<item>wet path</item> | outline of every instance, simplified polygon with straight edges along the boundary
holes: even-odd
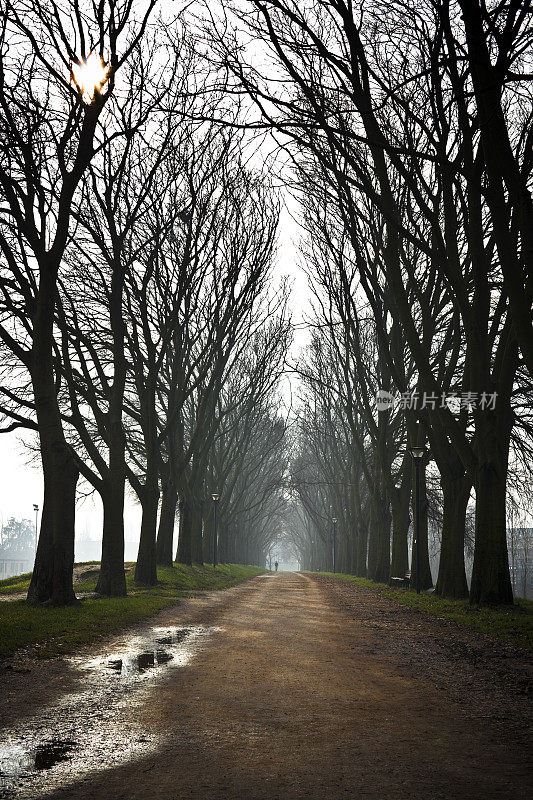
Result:
[[[140,725],[127,720],[127,710],[135,705],[142,705],[163,679],[168,679],[170,673],[164,668],[183,668],[198,651],[212,630],[203,626],[181,628],[173,626],[153,626],[122,641],[116,650],[92,657],[83,656],[66,659],[72,670],[81,674],[82,689],[64,694],[53,706],[46,706],[27,719],[3,729],[0,741],[0,798],[31,798],[46,795],[52,789],[70,782],[72,774],[82,779],[97,769],[105,769],[129,760],[136,755],[145,754],[158,747],[157,737]]]
[[[398,632],[381,610],[347,613],[340,600],[319,581],[303,575],[283,574],[258,578],[226,592],[194,600],[161,613],[153,626],[118,641],[106,651],[68,664],[69,675],[83,669],[83,679],[75,691],[53,689],[57,697],[9,728],[8,752],[19,754],[21,764],[12,766],[2,797],[25,799],[31,797],[172,800],[180,798],[239,800],[358,797],[362,800],[468,798],[519,798],[527,796],[526,752],[497,734],[500,729],[474,719],[468,712],[468,697],[452,700],[435,686],[430,668],[423,677],[394,651]],[[417,636],[428,647],[434,630],[430,623]]]

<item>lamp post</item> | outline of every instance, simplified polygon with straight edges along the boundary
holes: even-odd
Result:
[[[416,592],[420,595],[420,465],[424,456],[426,451],[424,446],[411,446],[409,450],[415,465],[415,541],[416,563]]]
[[[38,517],[39,507],[37,504],[33,504],[33,508],[35,512],[35,552],[37,552],[38,540]]]
[[[336,571],[336,531],[337,521],[338,521],[336,517],[332,517],[333,527],[333,573],[337,572]]]
[[[219,493],[214,493],[212,494],[214,513],[214,519],[213,542],[213,566],[215,569],[217,562],[217,508],[219,500]]]

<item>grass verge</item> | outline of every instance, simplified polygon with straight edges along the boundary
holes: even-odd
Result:
[[[32,572],[27,573],[0,580],[0,595],[8,595],[22,593],[27,593],[30,583]],[[95,574],[94,579],[84,580],[75,580],[75,591],[94,591],[96,584],[99,562],[93,561],[88,562],[80,562],[75,565],[76,568],[86,568],[86,572],[92,572],[91,567],[94,568]]]
[[[158,585],[152,588],[134,587],[132,574],[127,575],[127,584],[132,593],[122,598],[106,598],[84,599],[79,605],[70,607],[29,607],[24,600],[0,601],[0,656],[6,656],[25,646],[32,646],[37,657],[48,657],[71,651],[84,644],[89,644],[110,633],[156,613],[190,590],[209,590],[226,588],[265,571],[256,567],[221,563],[214,571],[212,566],[189,566],[177,564],[172,568],[158,568]],[[89,579],[75,585],[76,591],[94,591],[97,578],[95,574]],[[20,581],[13,586],[23,585]],[[10,591],[22,591],[17,588]]]
[[[0,580],[0,595],[5,595],[27,591],[30,581],[32,573],[27,573]]]
[[[418,596],[414,590],[404,589],[390,589],[386,584],[376,583],[367,579],[345,574],[320,573],[352,583],[359,588],[376,590],[385,597],[416,610],[445,620],[452,621],[461,626],[466,627],[498,639],[510,642],[525,649],[533,650],[533,601],[517,599],[513,606],[482,606],[470,605],[469,600],[453,600],[423,593]]]

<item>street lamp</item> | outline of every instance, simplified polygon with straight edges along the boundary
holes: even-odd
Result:
[[[415,465],[415,528],[416,576],[416,592],[420,595],[420,465],[424,457],[426,450],[424,446],[411,446],[409,450]]]
[[[38,540],[38,517],[39,507],[37,504],[33,504],[33,509],[35,512],[35,552],[37,552]]]
[[[338,521],[336,517],[332,517],[333,527],[333,573],[337,572],[336,571],[336,531],[337,521]]]
[[[219,493],[214,493],[212,494],[214,513],[214,519],[213,542],[213,566],[215,569],[217,562],[217,508],[219,500]]]

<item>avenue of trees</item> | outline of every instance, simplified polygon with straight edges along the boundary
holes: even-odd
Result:
[[[304,505],[313,522],[330,504],[345,534],[343,566],[378,580],[404,574],[407,564],[411,466],[406,446],[427,444],[440,477],[442,540],[437,592],[457,598],[468,594],[464,563],[465,516],[471,489],[475,496],[475,541],[470,596],[473,602],[513,602],[505,527],[509,466],[527,465],[521,481],[530,482],[531,417],[526,410],[533,371],[533,254],[531,61],[533,36],[530,2],[480,3],[475,0],[354,3],[348,0],[302,3],[292,0],[225,3],[223,18],[210,27],[224,66],[251,105],[255,125],[272,131],[284,153],[289,180],[302,208],[302,223],[308,234],[303,258],[316,296],[316,337],[303,367],[305,415],[295,478],[311,469],[321,487],[312,509],[308,500]],[[378,389],[414,399],[395,408],[377,412],[373,400]],[[420,564],[412,563],[425,586],[430,582],[424,536]],[[250,57],[249,40],[261,43],[261,62]],[[422,530],[427,530],[427,503],[423,503]],[[447,402],[448,395],[460,398],[459,409]],[[368,556],[362,541],[368,534]]]
[[[284,503],[279,491],[286,468],[285,424],[275,392],[291,337],[285,284],[274,291],[270,285],[280,203],[265,174],[249,165],[243,134],[212,121],[220,115],[232,121],[235,113],[222,92],[202,93],[202,66],[179,18],[167,29],[154,15],[154,3],[143,4],[143,16],[135,17],[131,2],[110,0],[100,4],[8,3],[1,39],[0,107],[2,204],[0,213],[2,385],[4,431],[28,428],[37,432],[44,476],[45,495],[37,554],[28,598],[30,602],[74,603],[72,583],[76,489],[82,479],[100,495],[103,507],[102,559],[98,592],[109,595],[125,594],[123,505],[128,485],[143,509],[135,579],[149,585],[157,581],[156,564],[172,564],[174,522],[179,508],[180,532],[177,559],[184,563],[201,562],[212,553],[212,494],[219,494],[220,556],[264,563],[271,533],[267,521]],[[87,81],[74,67],[83,60],[94,67],[96,78]]]
[[[410,571],[424,590],[432,585],[428,531],[438,530],[440,553],[436,590],[442,596],[508,604],[514,601],[507,532],[510,508],[531,496],[533,337],[532,76],[533,26],[530,2],[351,0],[229,0],[172,10],[123,0],[7,1],[0,37],[0,409],[3,432],[29,428],[38,439],[45,491],[38,550],[28,598],[30,602],[74,603],[72,583],[76,494],[81,483],[100,495],[104,513],[99,593],[124,595],[124,502],[129,491],[143,509],[135,580],[153,586],[159,565],[209,561],[213,550],[213,494],[219,495],[219,560],[265,564],[271,543],[287,536],[305,569],[331,568],[334,537],[337,569],[384,582]],[[290,429],[279,392],[292,338],[287,284],[274,277],[282,182],[295,201],[302,236],[300,259],[313,296],[308,347],[292,366],[298,385],[297,416]],[[420,562],[409,546],[414,514],[412,445],[427,446],[421,469]],[[464,549],[474,552],[469,591]],[[172,552],[175,522],[179,521],[178,550]],[[376,397],[397,398],[388,407],[376,404]]]

